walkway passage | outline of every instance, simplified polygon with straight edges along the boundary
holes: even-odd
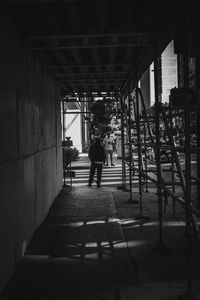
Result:
[[[88,184],[89,173],[90,165],[90,161],[88,157],[88,154],[80,154],[80,158],[76,161],[72,161],[72,168],[75,172],[75,176],[72,180],[73,187],[74,186],[84,186]],[[118,157],[114,153],[113,160],[115,166],[105,166],[103,167],[102,178],[102,182],[101,182],[103,186],[118,186],[122,184],[122,164],[121,159],[116,158]],[[96,175],[95,173],[94,182],[94,186],[96,183]],[[69,184],[69,180],[68,179],[68,183],[66,179],[66,183]],[[128,175],[128,167],[127,169],[127,177]]]
[[[115,165],[116,166],[111,166],[111,165],[103,167],[102,178],[102,183],[101,181],[102,186],[110,186],[114,187],[121,186],[122,182],[122,163],[121,159],[117,158],[117,154],[113,154],[113,161]],[[88,183],[90,165],[90,161],[88,157],[88,154],[80,154],[80,158],[77,160],[72,162],[72,169],[75,173],[75,177],[72,178],[72,185],[75,186],[86,186]],[[132,174],[132,181],[134,187],[138,186],[139,178],[138,180],[138,175],[137,170],[134,175],[134,177]],[[126,182],[128,185],[129,181],[129,167],[127,163],[126,165]],[[70,183],[70,179],[68,176],[65,181],[68,186]],[[154,183],[153,185],[148,179],[148,184],[149,186],[153,186],[155,187]],[[95,173],[94,182],[94,186],[96,183],[96,175]]]
[[[56,200],[43,224],[34,237],[26,254],[23,262],[5,294],[3,299],[87,299],[101,299],[94,297],[105,294],[109,295],[110,299],[120,299],[120,293],[119,288],[120,284],[135,283],[137,282],[136,274],[129,260],[129,255],[120,225],[117,221],[117,215],[113,200],[112,189],[109,190],[85,187],[81,188],[66,189]]]
[[[184,232],[183,211],[177,207],[177,219],[173,221],[170,206],[166,209],[163,229],[164,241],[170,250],[159,253],[156,247],[158,243],[157,198],[155,190],[144,194],[143,212],[150,219],[137,219],[140,205],[127,203],[129,193],[119,191],[114,187],[102,187],[102,188],[82,186],[64,189],[54,202],[45,220],[34,236],[22,262],[12,280],[0,299],[5,300],[61,299],[78,300],[174,300],[186,291],[185,237]],[[200,286],[199,269],[200,265],[199,252],[199,241],[196,241],[194,251],[195,263],[192,271],[194,292],[200,294]],[[137,190],[134,190],[134,199],[138,200]]]

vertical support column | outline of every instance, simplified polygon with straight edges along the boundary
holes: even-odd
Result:
[[[63,97],[62,104],[62,117],[63,121],[62,128],[62,138],[63,138],[62,142],[63,158],[63,179],[64,181],[63,186],[66,186],[65,170],[65,148],[64,144],[65,138],[65,110],[64,103],[64,99]]]
[[[63,122],[62,126],[63,124],[62,129],[62,136],[64,142],[65,140],[65,114],[64,109],[65,111],[64,104],[64,98],[62,101],[62,116]]]
[[[81,113],[80,118],[81,118],[80,123],[81,129],[80,127],[81,131],[81,144],[82,152],[84,152],[85,135],[85,127],[83,115]],[[84,102],[83,104],[81,96],[77,97],[79,98],[79,102],[81,107],[81,111],[84,113],[84,108],[85,110],[84,106]]]
[[[189,100],[189,72],[188,59],[187,46],[187,42],[185,41],[186,45],[183,57],[184,69],[184,86],[185,90],[184,117],[185,122],[184,123],[185,129],[184,127],[185,133],[185,184],[186,182],[184,195],[185,201],[185,206],[186,228],[186,254],[187,264],[186,268],[187,276],[187,290],[185,294],[180,296],[179,299],[186,299],[191,300],[196,299],[192,293],[192,278],[191,274],[192,260],[192,221],[190,208],[191,206],[191,165],[190,142],[190,114],[189,107],[190,109]]]
[[[124,127],[124,105],[123,96],[121,93],[120,97],[121,109],[121,141],[122,157],[122,190],[126,190],[126,174],[125,157],[125,144]]]
[[[154,72],[155,92],[155,114],[156,144],[156,156],[157,176],[157,184],[158,204],[158,209],[159,229],[159,241],[157,247],[158,250],[160,250],[164,247],[163,240],[163,214],[162,212],[163,208],[162,197],[162,178],[161,165],[160,144],[160,109],[159,104],[160,106],[159,88],[158,69],[159,68],[158,59],[156,56],[156,51],[155,53],[154,68]]]
[[[81,123],[81,140],[82,148],[82,152],[84,152],[85,146],[85,119],[83,115],[81,114],[80,116],[81,120],[80,125]],[[81,110],[84,114],[85,110],[85,103],[83,102],[84,98],[83,99],[80,95],[79,98],[79,100],[81,108]]]
[[[200,58],[198,57],[196,57],[196,84],[197,94],[199,98],[200,96]],[[200,125],[200,111],[199,108],[196,112],[196,125],[197,131],[196,129],[197,139],[197,144],[198,150],[200,147],[200,129],[199,131]],[[197,205],[200,210],[200,182],[198,179],[197,186]],[[197,166],[199,166],[200,164],[200,152],[198,152],[197,155]],[[197,168],[197,177],[199,180],[200,176],[200,168]]]
[[[127,203],[136,204],[138,203],[138,200],[134,200],[133,197],[133,192],[132,177],[132,173],[134,169],[134,162],[132,148],[132,136],[131,132],[132,122],[131,102],[132,98],[131,99],[130,88],[130,84],[129,82],[128,97],[128,125],[127,123],[128,131],[128,135],[129,153],[130,160],[129,165],[129,198],[127,201]]]
[[[137,143],[138,161],[138,167],[139,185],[139,212],[138,216],[135,217],[138,219],[147,218],[147,217],[143,215],[143,208],[142,189],[142,167],[143,159],[142,161],[141,136],[141,130],[140,125],[141,127],[140,114],[139,103],[139,99],[138,82],[136,85],[136,119],[137,137]]]
[[[132,170],[133,166],[132,151],[132,147],[131,130],[131,100],[130,93],[130,89],[129,87],[128,96],[128,128],[128,134],[129,150],[129,185],[130,197],[127,202],[129,203],[133,201],[132,192]]]
[[[149,192],[148,187],[148,177],[147,179],[148,172],[147,167],[148,169],[147,160],[147,132],[146,121],[143,113],[143,122],[144,138],[144,142],[145,158],[145,188],[146,186],[145,192],[147,193]]]
[[[140,123],[140,119],[139,102],[138,85],[138,81],[136,84],[136,91],[135,89],[136,95],[136,119],[137,137],[137,145],[138,163],[138,168],[139,186],[139,216],[138,214],[137,218],[143,218],[142,198],[142,178],[141,174],[142,168],[141,170],[142,165],[141,148],[141,136]]]
[[[90,146],[92,142],[92,139],[91,128],[92,130],[91,126],[91,122],[90,122],[89,126],[88,130],[89,128],[89,135],[88,140],[89,138],[88,145],[88,149],[89,147]],[[88,111],[91,111],[91,107],[94,102],[94,99],[92,93],[90,96],[90,99],[88,103]]]
[[[172,191],[174,195],[175,193],[175,160],[174,162],[175,152],[176,151],[173,147],[171,150],[171,165],[172,179],[171,177],[172,181]],[[169,127],[172,134],[173,130],[173,119],[171,106],[169,112],[170,127]],[[173,207],[173,213],[172,218],[175,219],[176,219],[176,201],[173,197],[172,201]]]
[[[181,300],[193,300],[198,299],[194,295],[192,291],[192,222],[193,216],[191,212],[192,199],[191,198],[191,163],[190,140],[190,112],[189,107],[190,109],[189,96],[189,76],[188,53],[188,32],[190,21],[190,10],[188,10],[188,5],[184,5],[184,14],[185,36],[185,40],[183,54],[184,79],[185,99],[184,107],[185,131],[185,190],[184,194],[185,202],[185,207],[186,229],[186,255],[187,263],[186,267],[187,277],[187,290],[185,294],[178,297]]]

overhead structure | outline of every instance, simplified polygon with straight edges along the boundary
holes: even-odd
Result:
[[[145,2],[145,8],[143,1],[120,0],[102,1],[89,0],[75,1],[70,0],[56,1],[32,0],[34,1],[5,1],[13,14],[17,23],[21,30],[26,45],[41,62],[44,73],[51,76],[57,85],[61,87],[63,95],[71,93],[86,94],[105,92],[109,94],[125,90],[129,81],[136,82],[154,59],[154,49],[156,44],[157,52],[161,53],[166,46],[175,35],[179,34],[183,19],[183,7],[173,3],[173,8],[169,5],[163,8],[158,0]],[[137,67],[137,74],[134,72]]]

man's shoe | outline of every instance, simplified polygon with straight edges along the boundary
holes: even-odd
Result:
[[[115,166],[112,162],[111,166]]]
[[[105,166],[108,166],[108,164],[105,164]]]
[[[89,182],[88,187],[91,187],[93,185],[90,183]]]
[[[97,187],[100,188],[102,186],[99,184],[97,184]]]

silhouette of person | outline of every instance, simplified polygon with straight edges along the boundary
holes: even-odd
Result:
[[[101,185],[101,181],[103,165],[105,162],[106,157],[104,148],[102,145],[99,137],[96,137],[94,143],[90,146],[88,155],[89,157],[91,162],[89,179],[88,186],[91,186],[93,182],[96,169],[97,169],[97,187],[100,187]]]
[[[105,166],[108,166],[108,156],[110,155],[111,166],[114,166],[113,161],[113,151],[114,139],[110,136],[109,132],[105,138],[104,138],[103,142],[106,155],[106,162]]]

